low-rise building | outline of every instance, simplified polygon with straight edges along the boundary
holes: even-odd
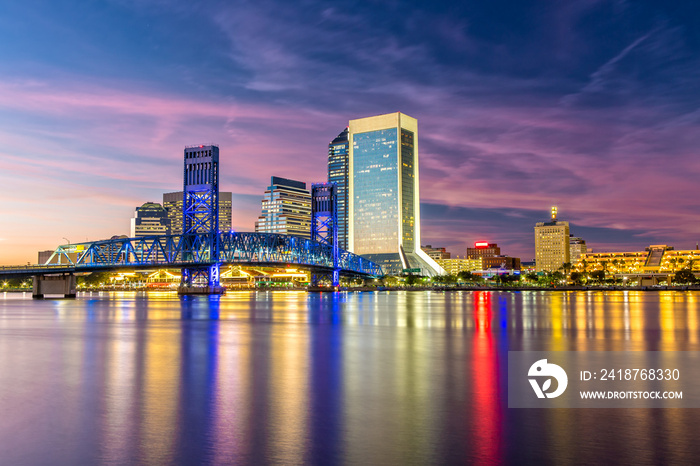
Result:
[[[490,243],[486,241],[476,241],[473,248],[466,248],[466,258],[471,259],[480,259],[486,257],[490,257],[497,256],[501,254],[501,250],[496,243]]]
[[[586,242],[584,239],[570,235],[569,242],[570,261],[573,265],[579,259],[581,255],[588,252]]]
[[[501,255],[497,256],[489,257],[482,258],[482,266],[484,270],[492,268],[497,268],[511,270],[520,270],[521,268],[520,258],[513,257]]]
[[[589,273],[599,271],[605,272],[606,277],[612,277],[638,281],[641,285],[655,284],[661,281],[666,281],[668,277],[681,270],[690,270],[694,272],[700,272],[700,250],[677,250],[667,245],[651,245],[643,251],[619,252],[585,253],[573,265],[572,270],[584,273]]]
[[[425,246],[421,246],[421,248],[428,256],[434,260],[443,259],[449,259],[452,255],[446,251],[446,248],[434,248],[430,245]]]
[[[447,259],[437,259],[436,262],[444,269],[446,274],[453,275],[457,275],[459,272],[464,271],[474,272],[482,269],[482,259],[451,258]]]
[[[532,261],[521,261],[521,270],[523,273],[527,273],[536,272],[536,264],[534,260]]]

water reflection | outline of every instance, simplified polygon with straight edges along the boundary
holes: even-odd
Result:
[[[105,294],[64,301],[0,300],[0,411],[0,444],[13,446],[0,451],[1,464],[172,463],[238,463],[409,464],[475,462],[594,462],[618,460],[624,462],[691,462],[700,452],[693,434],[700,426],[697,410],[516,410],[506,408],[507,351],[511,350],[698,351],[698,294],[693,292],[402,292],[322,294],[241,291],[224,296],[179,298],[166,294]]]
[[[473,403],[472,426],[470,431],[474,433],[474,438],[470,443],[474,445],[475,449],[472,459],[480,463],[490,462],[500,457],[500,445],[503,440],[501,429],[501,408],[499,374],[499,356],[496,349],[492,329],[494,305],[500,303],[492,303],[493,293],[477,291],[474,297],[474,316],[476,331],[473,337],[471,366],[467,371],[471,374]],[[504,300],[499,304],[505,304],[506,296],[498,296],[499,301]],[[500,305],[495,308],[500,309]]]

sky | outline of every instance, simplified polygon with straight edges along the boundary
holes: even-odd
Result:
[[[116,0],[89,1],[0,1],[0,221],[0,265],[36,263],[38,250],[127,233],[135,208],[148,201],[162,202],[162,193],[181,190],[183,147],[192,144],[217,143],[221,153],[220,190],[233,192],[233,229],[253,232],[264,189],[273,175],[310,182],[326,181],[327,144],[355,118],[400,111],[418,119],[422,241],[461,256],[477,239],[498,243],[503,253],[531,260],[534,255],[534,223],[547,220],[553,204],[594,252],[640,250],[653,243],[691,250],[700,239],[698,208],[700,164],[700,2],[673,2],[572,0],[563,1],[391,1],[337,2]]]

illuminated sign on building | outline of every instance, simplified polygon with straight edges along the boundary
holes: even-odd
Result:
[[[479,242],[475,242],[475,248],[480,248],[478,249],[487,248],[489,245],[489,243],[485,241],[477,241]]]

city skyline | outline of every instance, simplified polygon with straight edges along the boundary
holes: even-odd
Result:
[[[560,215],[594,252],[644,249],[648,244],[667,244],[691,250],[699,239],[695,206],[697,93],[692,84],[698,71],[697,7],[590,1],[535,9],[512,1],[498,6],[450,4],[437,6],[402,5],[406,14],[396,18],[397,4],[355,6],[350,13],[309,1],[302,9],[279,3],[242,4],[236,8],[215,4],[202,5],[116,2],[102,5],[8,4],[0,6],[0,127],[3,221],[0,230],[0,264],[34,262],[37,251],[54,248],[61,243],[100,239],[127,232],[126,222],[144,201],[157,199],[181,181],[180,159],[184,145],[213,141],[221,146],[221,190],[233,192],[233,229],[252,232],[260,207],[260,191],[273,174],[310,183],[325,181],[328,144],[348,120],[400,110],[420,120],[422,243],[444,247],[459,256],[475,239],[496,242],[512,255],[528,260],[534,257],[533,224],[547,219],[548,206],[559,205]],[[196,28],[201,34],[181,33]]]

